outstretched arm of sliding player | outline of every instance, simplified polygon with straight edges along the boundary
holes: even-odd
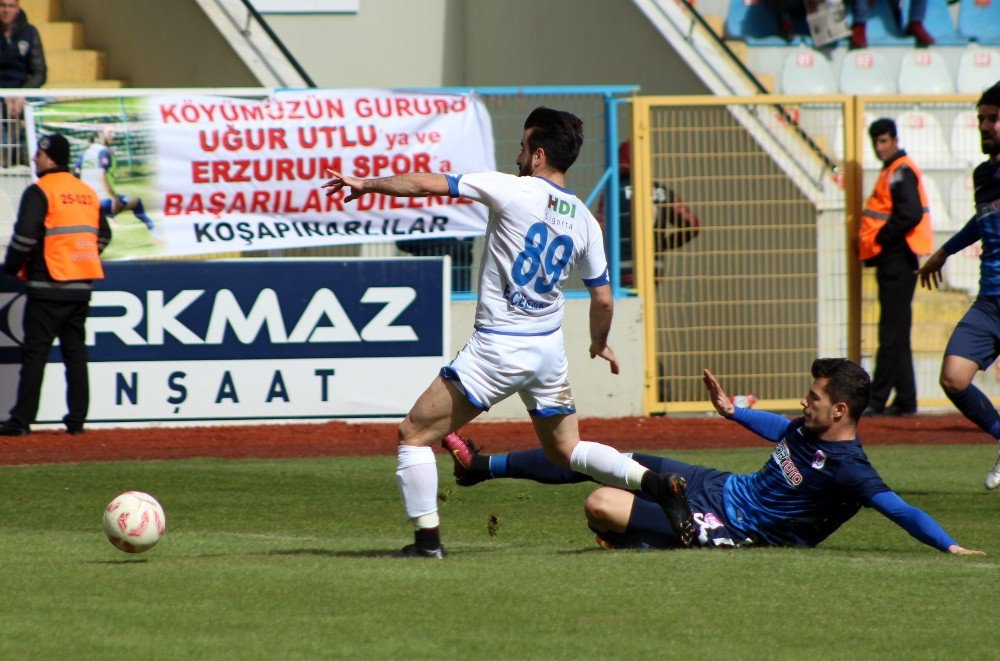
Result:
[[[963,548],[929,515],[922,510],[905,502],[894,492],[890,490],[875,494],[870,500],[872,506],[878,511],[908,532],[912,536],[919,541],[943,551],[955,554],[985,554],[981,552]]]

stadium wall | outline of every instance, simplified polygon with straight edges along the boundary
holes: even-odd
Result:
[[[86,26],[87,45],[104,51],[107,55],[107,76],[123,80],[131,87],[252,87],[260,83],[194,1],[184,1],[165,3],[155,11],[149,3],[126,0],[62,0],[62,19],[83,22]]]

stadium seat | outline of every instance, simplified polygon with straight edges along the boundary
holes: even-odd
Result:
[[[726,38],[742,40],[751,45],[784,46],[792,44],[802,44],[809,31],[804,18],[794,20],[795,35],[791,42],[786,42],[779,34],[779,25],[776,15],[760,0],[731,0],[725,23]]]
[[[1000,79],[1000,49],[970,48],[964,52],[960,60],[956,85],[958,94],[978,94],[996,82]]]
[[[1000,44],[1000,0],[960,0],[958,15],[958,32],[968,39],[974,40],[982,44]]]
[[[953,121],[949,141],[955,166],[971,168],[983,161],[985,157],[981,150],[981,139],[978,127],[977,112],[972,110],[958,112]]]
[[[981,245],[979,242],[949,257],[942,271],[944,282],[949,288],[966,291],[971,297],[977,295],[979,286]],[[937,237],[935,237],[935,245],[938,245]],[[945,240],[951,236],[941,238]]]
[[[782,69],[780,87],[782,94],[836,94],[837,88],[830,64],[826,57],[822,54],[807,48],[798,48],[785,58]]]
[[[842,61],[839,78],[839,86],[842,93],[855,95],[876,94],[893,94],[897,92],[896,86],[891,77],[883,56],[876,51],[867,49],[862,49],[846,53]]]
[[[940,229],[951,228],[953,225],[947,201],[941,193],[935,177],[924,174],[923,178],[925,191],[928,198],[928,206],[930,210],[931,224],[934,229]]]
[[[925,17],[923,23],[928,32],[934,37],[937,46],[951,46],[964,45],[968,44],[968,39],[960,34],[956,28],[949,6],[948,0],[928,0]],[[901,0],[901,17],[909,17],[910,0]],[[914,44],[913,37],[907,36],[910,45]]]
[[[974,210],[974,203],[973,180],[971,173],[956,178],[952,183],[949,195],[949,209],[952,222],[950,227],[935,227],[935,229],[949,230],[953,232],[961,229],[973,214]]]
[[[922,170],[941,168],[950,168],[954,166],[950,150],[939,122],[935,116],[922,110],[910,110],[899,115],[896,121],[900,146],[910,154]]]
[[[956,91],[947,65],[939,51],[932,49],[915,49],[905,54],[900,63],[898,82],[899,94],[950,94]]]

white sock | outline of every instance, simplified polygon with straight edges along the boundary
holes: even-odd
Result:
[[[584,473],[608,485],[629,489],[639,489],[641,485],[641,479],[648,469],[637,462],[629,456],[618,451],[610,446],[598,443],[586,441],[579,441],[573,451],[570,461],[570,466],[572,470]]]
[[[439,521],[437,509],[438,476],[434,452],[430,446],[410,446],[400,445],[398,449],[398,467],[396,473],[397,483],[407,518],[418,528],[426,528],[437,527]]]

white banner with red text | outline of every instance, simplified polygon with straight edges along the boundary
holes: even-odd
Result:
[[[28,109],[30,141],[56,131],[70,139],[72,171],[94,187],[113,220],[114,238],[104,256],[109,259],[341,245],[409,239],[475,236],[484,233],[488,214],[482,205],[446,196],[403,198],[369,195],[345,204],[343,191],[329,197],[321,187],[331,170],[364,179],[412,172],[459,173],[495,170],[492,123],[483,102],[475,95],[359,89],[280,91],[265,99],[183,95],[92,99],[36,103]]]

